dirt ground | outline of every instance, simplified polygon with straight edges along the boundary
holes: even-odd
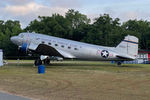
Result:
[[[119,67],[114,64],[96,62],[78,61],[53,62],[51,66],[46,66],[46,73],[44,74],[37,74],[37,68],[33,66],[32,61],[26,61],[26,63],[20,63],[19,66],[16,62],[15,64],[16,61],[10,61],[10,63],[1,68],[0,69],[0,90],[3,91],[13,94],[14,94],[30,98],[34,100],[149,100],[150,98],[150,66],[148,65],[124,65],[121,67]]]

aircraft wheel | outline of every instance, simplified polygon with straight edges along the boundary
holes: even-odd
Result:
[[[46,59],[44,60],[44,64],[45,64],[49,65],[50,63],[50,59]]]
[[[116,63],[118,64],[116,65],[121,66],[122,63],[120,61]]]
[[[35,60],[34,64],[36,65],[34,66],[42,65],[42,61],[40,59],[36,59],[38,60]]]

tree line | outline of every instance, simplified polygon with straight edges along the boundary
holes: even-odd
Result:
[[[0,48],[3,49],[5,57],[6,56],[17,56],[18,53],[17,46],[13,44],[10,40],[11,35],[12,36],[17,35],[22,32],[34,32],[53,36],[74,40],[93,44],[107,46],[117,46],[124,37],[124,36],[129,35],[133,35],[139,38],[139,48],[142,49],[150,49],[150,22],[146,20],[129,20],[125,22],[121,23],[119,18],[114,18],[114,19],[109,16],[109,14],[105,14],[101,15],[97,18],[95,18],[91,23],[91,19],[87,18],[87,16],[79,12],[72,9],[71,9],[66,12],[65,16],[63,16],[59,14],[53,14],[50,16],[40,16],[36,19],[30,22],[30,23],[26,28],[22,29],[19,21],[14,21],[10,20],[6,21],[0,20]]]

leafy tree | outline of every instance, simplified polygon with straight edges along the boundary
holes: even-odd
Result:
[[[140,46],[141,49],[146,49],[150,48],[149,45],[150,47],[149,43],[150,44],[149,40],[150,38],[149,37],[150,33],[149,29],[150,31],[150,22],[141,20],[137,21],[138,20],[130,20],[126,22],[121,26],[125,29],[126,32],[130,33],[130,34],[138,37],[140,42],[139,46]]]
[[[62,15],[57,14],[53,14],[53,15],[49,17],[41,16],[38,17],[39,20],[36,20],[36,19],[30,23],[28,27],[24,30],[28,31],[32,31],[45,34],[59,37],[75,40],[79,41],[84,37],[86,33],[85,34],[84,29],[88,25],[90,21],[91,20],[87,18],[87,16],[82,14],[77,11],[75,11],[71,9],[72,10],[69,10],[66,14],[64,18]]]
[[[21,29],[19,21],[15,21],[9,20],[5,22],[4,21],[0,21],[0,48],[4,50],[4,56],[11,56],[15,55],[13,56],[17,55],[17,46],[16,46],[10,41],[10,37],[16,35],[18,35],[21,31],[22,33],[22,29]]]
[[[79,28],[80,25],[85,24],[89,24],[90,23],[90,19],[87,18],[87,16],[82,14],[77,11],[75,11],[72,9],[70,9],[66,14],[65,16],[67,20],[69,20],[70,23],[72,28],[75,29]]]
[[[119,22],[119,18],[117,18],[113,20],[108,14],[103,14],[105,15],[100,15],[99,17],[95,19],[95,21],[91,26],[90,30],[87,35],[88,36],[84,37],[84,38],[83,42],[84,41],[100,45],[114,46],[114,45],[118,44],[117,38],[121,37],[120,31],[122,30]],[[120,40],[119,41],[120,43]]]
[[[72,9],[68,10],[68,11],[65,16],[65,17],[68,21],[69,22],[68,25],[68,29],[69,39],[70,39],[74,40],[79,41],[83,38],[84,38],[84,37],[86,34],[87,33],[83,31],[85,31],[84,28],[88,27],[89,22],[90,24],[90,19],[88,19],[86,15],[79,13],[79,12]]]

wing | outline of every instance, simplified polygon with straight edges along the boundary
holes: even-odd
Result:
[[[37,44],[31,43],[28,47],[29,51],[30,49],[31,51],[41,55],[57,56],[63,57],[66,58],[74,58],[76,57],[71,54],[65,51],[58,49],[55,48],[51,46],[44,44]]]
[[[111,50],[111,51],[116,53],[116,57],[120,59],[121,60],[127,60],[125,61],[129,60],[129,61],[137,59],[136,58],[136,56],[132,56],[128,54],[124,53],[120,53],[122,52],[115,49],[117,48],[111,47],[107,48],[107,49]]]

